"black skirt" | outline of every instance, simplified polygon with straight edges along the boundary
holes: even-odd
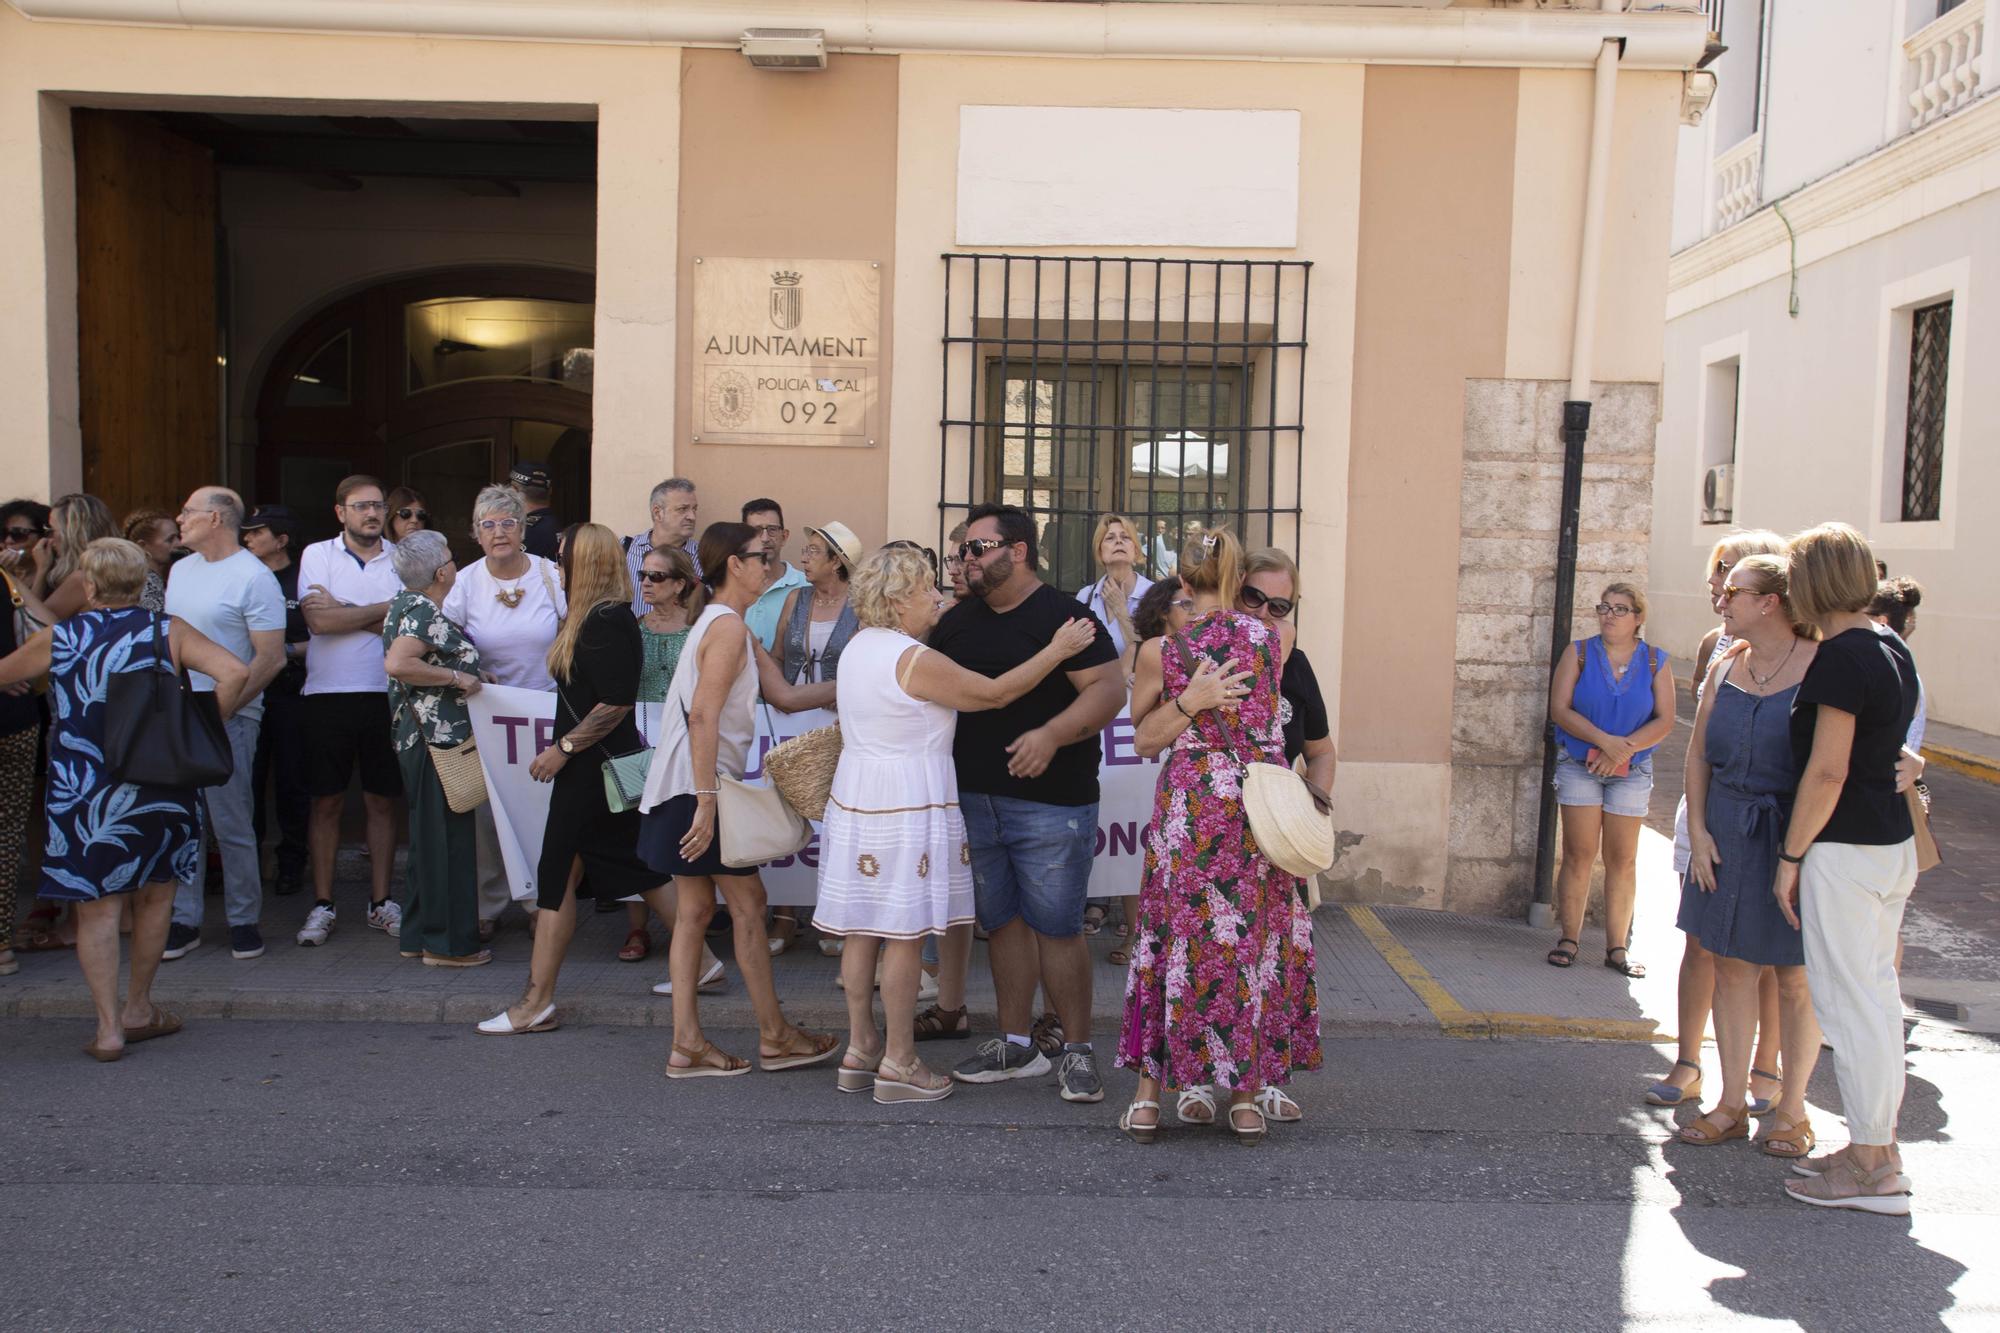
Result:
[[[680,843],[692,825],[699,799],[691,794],[674,797],[641,816],[639,855],[659,874],[692,877],[740,876],[754,874],[755,870],[727,866],[722,862],[719,818],[711,843],[701,856],[690,862],[680,855]]]
[[[573,860],[581,858],[585,874],[577,892],[580,898],[621,899],[662,887],[668,878],[649,867],[639,854],[640,817],[636,809],[613,815],[606,803],[601,759],[594,748],[572,758],[554,779],[538,870],[537,901],[540,907],[555,909],[562,905]]]

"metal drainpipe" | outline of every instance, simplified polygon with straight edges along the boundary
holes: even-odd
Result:
[[[1616,78],[1623,42],[1605,39],[1595,64],[1593,112],[1587,169],[1585,205],[1574,318],[1570,380],[1561,423],[1564,457],[1551,641],[1551,672],[1570,642],[1575,588],[1583,463],[1591,412],[1591,369],[1598,301],[1599,274],[1615,108]],[[1553,726],[1545,727],[1541,777],[1534,893],[1527,920],[1534,925],[1548,925],[1552,917],[1557,807],[1552,788],[1556,759]],[[1604,0],[1607,11],[1623,8],[1618,0]]]

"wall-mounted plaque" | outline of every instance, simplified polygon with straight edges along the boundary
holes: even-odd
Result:
[[[702,258],[693,263],[693,440],[699,443],[868,446],[878,439],[880,271],[870,260]]]

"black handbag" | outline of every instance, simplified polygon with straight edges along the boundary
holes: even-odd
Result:
[[[144,786],[195,788],[223,785],[233,776],[233,752],[213,693],[193,691],[185,667],[178,671],[132,670],[110,673],[106,683],[105,761],[112,780]],[[155,617],[154,654],[156,666],[171,662],[161,644],[168,632],[167,617]]]

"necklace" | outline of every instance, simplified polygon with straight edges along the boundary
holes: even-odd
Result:
[[[1777,668],[1773,669],[1768,675],[1760,677],[1746,658],[1745,669],[1760,689],[1766,687],[1784,668],[1797,646],[1798,638],[1794,634],[1791,644]]]
[[[522,583],[510,588],[498,585],[496,578],[495,600],[509,610],[519,607],[525,595],[525,578]]]
[[[815,608],[831,608],[840,604],[844,599],[844,593],[836,592],[830,595],[823,594],[817,589],[813,590],[813,604]]]

